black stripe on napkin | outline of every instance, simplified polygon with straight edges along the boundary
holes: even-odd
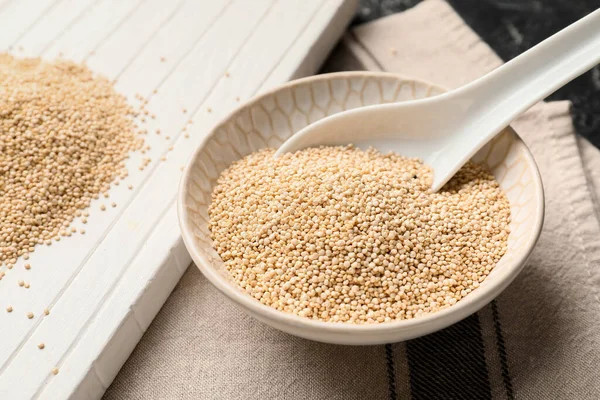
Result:
[[[491,389],[485,357],[479,317],[475,314],[441,331],[407,342],[407,351],[410,379],[411,395],[414,400],[445,399],[491,399]]]
[[[388,384],[388,392],[390,400],[397,400],[397,394],[395,366],[394,358],[394,354],[392,344],[385,344],[385,352],[387,368]]]
[[[500,362],[502,377],[507,397],[507,399],[512,400],[514,399],[514,394],[511,377],[509,372],[508,359],[500,319],[497,303],[494,299],[491,304],[494,326],[496,338],[497,350]]]

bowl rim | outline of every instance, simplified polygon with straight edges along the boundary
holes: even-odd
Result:
[[[181,234],[186,247],[196,265],[207,279],[224,295],[250,312],[270,321],[277,321],[286,325],[301,328],[324,331],[329,333],[367,335],[375,333],[380,334],[409,330],[421,327],[424,332],[411,337],[424,335],[451,325],[478,311],[501,293],[521,271],[534,248],[542,230],[545,210],[543,186],[539,169],[528,147],[511,126],[507,127],[524,150],[524,154],[527,163],[532,169],[536,208],[534,233],[526,244],[527,248],[521,255],[504,266],[503,274],[492,280],[483,288],[479,288],[454,305],[439,311],[410,319],[368,324],[353,324],[342,322],[326,322],[302,317],[274,309],[257,301],[245,293],[208,264],[207,260],[199,251],[199,246],[188,221],[189,215],[185,206],[191,172],[196,160],[208,142],[222,126],[241,111],[280,91],[308,83],[339,78],[390,78],[427,85],[442,92],[447,92],[447,88],[420,79],[397,73],[366,71],[349,71],[316,75],[290,81],[253,97],[241,104],[225,116],[208,132],[187,162],[180,181],[177,199],[177,211]]]

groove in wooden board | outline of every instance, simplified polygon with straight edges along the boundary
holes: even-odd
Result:
[[[96,49],[94,54],[86,58],[88,66],[93,70],[114,79],[154,37],[163,25],[167,23],[177,12],[185,0],[174,1],[154,0],[148,0],[136,9],[135,13],[128,19],[127,23],[122,25],[117,29]],[[154,61],[160,63],[160,58]]]
[[[61,0],[53,7],[30,29],[17,41],[16,46],[22,46],[25,51],[17,53],[19,56],[34,57],[38,56],[55,38],[59,36],[65,26],[68,26],[79,18],[88,10],[95,5],[95,0]]]
[[[129,0],[100,0],[98,4],[94,7],[61,35],[51,46],[44,49],[41,55],[48,58],[55,58],[61,53],[67,58],[79,62],[83,61],[91,52],[101,45],[104,40],[110,36],[112,32],[124,23],[140,5],[147,0],[140,0],[136,2]]]
[[[144,290],[139,296],[130,310],[137,323],[145,326],[144,332],[147,328],[152,320],[148,320],[148,315],[156,315],[166,300],[172,289],[180,279],[183,272],[174,267],[173,260],[165,260],[164,263],[168,263],[175,268],[164,268],[154,271],[156,273],[150,278],[166,283],[159,285],[146,285]],[[169,228],[174,226],[178,227],[175,208],[170,208],[165,216],[156,226],[164,229],[164,231],[155,231],[156,234],[149,238],[149,242],[159,247],[166,241],[172,243],[176,243],[180,236],[178,232],[175,235]],[[100,368],[99,373],[102,377],[103,382],[110,383],[118,371],[114,371],[114,376],[111,370],[104,372]],[[135,278],[135,273],[132,271],[128,271],[128,277],[120,282],[119,292],[127,287],[127,282]],[[107,366],[111,364],[111,357],[104,354],[98,360],[98,364],[102,364]],[[147,264],[153,262],[152,257],[147,253],[145,258],[138,261],[138,265]],[[102,351],[102,340],[96,340],[98,353]],[[183,251],[187,253],[182,242],[178,243],[178,252]],[[188,260],[187,264],[191,263],[190,255],[186,254]],[[171,259],[172,255],[170,253],[166,259]],[[140,319],[147,320],[144,324]],[[143,297],[145,301],[138,301]],[[165,286],[170,289],[165,291]],[[113,302],[115,298],[110,298]]]
[[[100,218],[95,224],[87,228],[90,235],[85,236],[75,235],[67,242],[54,243],[52,248],[42,247],[31,255],[29,262],[36,267],[32,284],[35,289],[35,296],[31,296],[27,291],[20,290],[14,283],[10,285],[6,276],[2,281],[7,284],[2,291],[6,297],[19,306],[20,318],[16,315],[4,313],[0,314],[0,325],[6,325],[11,324],[11,329],[3,333],[3,347],[0,347],[0,358],[2,362],[0,370],[0,398],[5,398],[2,391],[8,387],[2,384],[3,373],[23,348],[28,337],[44,323],[43,308],[53,309],[54,302],[50,300],[60,294],[64,292],[66,286],[54,286],[53,283],[62,284],[57,278],[61,278],[63,283],[71,280],[73,272],[64,266],[69,264],[69,258],[80,256],[84,260],[81,265],[90,257],[89,248],[96,248],[102,239],[103,229],[115,223],[113,218],[104,219]],[[18,262],[11,274],[15,280],[32,278],[25,274],[22,264]],[[24,317],[25,311],[33,311],[35,316],[31,321]],[[99,214],[98,205],[102,200],[93,201],[97,219]],[[67,316],[59,322],[60,327],[70,323]],[[39,365],[40,359],[31,359],[29,365]],[[46,349],[53,352],[53,343],[47,343]],[[90,209],[91,219],[95,211]],[[60,318],[60,314],[56,317],[53,310],[53,318]],[[78,265],[76,260],[72,265]],[[74,273],[79,272],[80,266]],[[57,251],[57,247],[64,250]],[[6,324],[1,319],[7,320]]]
[[[127,94],[139,93],[146,98],[152,96],[152,90],[160,86],[163,81],[167,78],[197,43],[220,18],[228,7],[232,4],[233,0],[228,1],[213,1],[201,4],[201,12],[198,12],[198,2],[186,2],[177,15],[157,34],[152,43],[144,48],[121,75],[116,85],[116,89]],[[160,57],[165,57],[167,62],[163,63],[159,62]]]
[[[176,42],[166,43],[159,40],[168,38],[174,34],[178,37],[179,41],[183,41],[182,30],[186,25],[182,25],[180,21],[181,18],[193,16],[197,13],[204,14],[205,10],[198,7],[199,3],[182,1],[176,11],[163,24],[155,33],[147,43],[138,50],[135,57],[130,60],[126,67],[127,71],[131,71],[130,64],[141,59],[139,56],[143,51],[149,48],[154,57],[152,60],[146,60],[149,62],[141,71],[148,70],[148,66],[153,66],[159,64],[174,64],[172,59],[167,58],[165,54],[170,49],[177,47],[172,44]],[[191,36],[193,37],[199,32],[199,38],[204,32],[196,17],[195,24],[188,26],[191,28],[195,28],[196,32]],[[229,1],[221,0],[218,4],[222,7],[230,3]],[[117,74],[116,79],[120,79],[124,69]],[[191,10],[185,9],[186,4],[193,6]],[[151,41],[153,46],[148,46]],[[161,35],[164,30],[165,34]],[[192,39],[192,43],[196,42]],[[186,13],[191,12],[191,14]]]
[[[237,105],[236,96],[245,99],[252,97],[262,85],[263,81],[267,80],[274,69],[280,64],[284,57],[274,60],[273,57],[288,53],[302,34],[312,19],[325,4],[324,2],[313,0],[296,3],[296,9],[288,3],[279,7],[275,6],[272,10],[274,17],[264,22],[254,34],[252,39],[255,43],[270,41],[269,46],[246,47],[228,68],[229,76],[218,81],[215,88],[193,117],[200,120],[207,112],[209,106],[216,118],[224,116]],[[257,86],[255,80],[246,79],[246,76],[260,76],[264,73],[261,85]],[[284,34],[288,29],[295,35],[293,41],[288,41],[289,37]],[[206,126],[199,132],[206,133],[211,126]],[[194,123],[193,132],[198,132],[198,127]],[[272,36],[274,31],[278,32],[276,36]]]
[[[134,290],[139,296],[131,308],[118,306],[128,304],[122,297],[116,298],[111,296],[110,303],[116,307],[106,307],[103,315],[93,321],[93,326],[90,330],[91,334],[86,336],[87,341],[84,347],[80,344],[75,347],[72,355],[68,360],[70,365],[83,365],[95,355],[99,355],[91,367],[101,383],[106,387],[112,380],[127,357],[121,349],[132,349],[139,339],[137,327],[140,323],[137,316],[155,315],[158,311],[183,273],[176,268],[159,268],[153,269],[151,274],[144,274],[148,268],[137,269],[129,268],[127,272],[127,277],[119,286],[122,292],[130,293]],[[147,242],[150,247],[164,247],[166,243],[177,243],[177,253],[184,253],[189,265],[191,259],[180,239],[175,208],[171,207],[165,216],[157,224]],[[46,390],[52,393],[64,387],[74,387],[80,382],[85,374],[91,371],[78,371],[73,368],[69,368],[69,374],[61,374],[46,381],[46,387],[40,390],[41,395]],[[115,329],[109,332],[102,324],[108,313],[117,313],[110,316],[109,320],[129,321],[128,326],[110,327]],[[156,265],[155,253],[145,252],[138,261],[139,265]],[[146,310],[142,312],[136,312],[136,304],[142,304]],[[124,346],[121,342],[133,340],[130,346]],[[150,285],[153,280],[161,281],[161,285]],[[128,285],[125,281],[135,284],[135,289]],[[144,296],[148,301],[138,302]],[[131,318],[135,318],[136,324],[132,322]],[[148,320],[145,330],[150,325]]]
[[[145,126],[151,134],[159,129],[172,137],[179,134],[190,118],[192,114],[183,112],[184,108],[189,111],[193,111],[198,105],[202,103],[216,82],[223,77],[228,66],[249,39],[253,31],[269,16],[274,0],[256,0],[251,3],[245,1],[234,7],[228,8],[216,24],[212,26],[169,76],[158,87],[158,94],[150,97],[146,108],[157,115],[157,120],[148,120]],[[165,150],[168,145],[161,136],[149,135],[148,140],[152,147],[155,142]],[[213,45],[217,42],[221,44],[218,49]]]
[[[114,377],[110,378],[109,374],[118,372],[118,366],[123,364],[143,334],[134,319],[132,313],[126,314],[119,313],[118,317],[121,322],[118,330],[118,334],[111,339],[111,344],[107,344],[106,351],[102,356],[111,358],[114,364],[100,358],[90,364],[89,360],[94,359],[98,352],[94,352],[96,348],[81,349],[84,361],[80,365],[87,365],[88,369],[80,368],[70,368],[66,366],[61,367],[59,374],[46,381],[37,387],[35,392],[28,391],[26,398],[31,400],[52,398],[61,399],[69,398],[78,400],[88,398],[100,398]],[[82,396],[71,393],[86,376],[91,376],[92,380],[86,378],[86,395]],[[69,392],[60,395],[64,388],[72,388]],[[103,367],[98,367],[99,363]],[[103,368],[106,372],[102,372]]]
[[[94,374],[88,373],[88,376],[101,375],[104,382],[112,382],[126,358],[121,355],[117,363],[111,354],[122,352],[123,346],[114,343],[123,341],[122,337],[128,337],[132,334],[126,329],[119,329],[107,342],[99,338],[97,340],[98,348],[101,349],[100,354],[93,365],[95,371]],[[145,311],[139,311],[134,308],[133,312],[138,315],[148,313],[152,315],[156,315],[158,311],[181,277],[182,273],[177,271],[173,268],[166,268],[156,269],[153,279],[161,282],[161,285],[149,283],[145,286],[150,290],[145,290],[143,296],[152,300],[143,302]],[[178,228],[175,215],[176,213],[173,208],[173,215],[165,216],[170,225]],[[59,382],[50,381],[47,391],[51,393],[55,391],[51,387],[55,387],[59,391],[62,387]],[[83,394],[87,392],[81,385],[75,392],[73,399],[83,398]],[[74,357],[68,361],[74,365],[85,362],[86,358]],[[179,240],[180,251],[186,253],[186,257],[191,261],[183,242]],[[129,346],[124,348],[132,351],[138,339]],[[164,240],[175,239],[171,236],[166,236]],[[178,232],[176,237],[179,238]],[[164,227],[161,223],[160,227]],[[151,305],[152,309],[148,309]]]
[[[130,340],[130,336],[137,335],[140,322],[137,315],[145,315],[149,312],[156,314],[183,273],[170,262],[173,268],[165,268],[155,269],[149,274],[145,268],[128,268],[124,277],[118,285],[119,291],[124,294],[132,293],[131,284],[144,291],[134,290],[137,294],[136,300],[119,296],[112,296],[107,300],[108,304],[97,317],[91,322],[87,337],[89,340],[84,347],[78,342],[68,360],[68,365],[80,365],[91,358],[91,355],[100,354],[93,367],[101,382],[107,386],[112,380],[118,371],[114,364],[121,365],[125,361],[127,354],[123,354],[118,349],[127,348],[133,349],[134,342],[131,346],[113,345],[107,347],[106,342]],[[156,227],[146,241],[147,246],[152,248],[165,247],[165,243],[175,243],[179,238],[179,231],[171,228],[177,227],[176,211],[172,206],[163,217],[157,222]],[[73,385],[81,380],[86,371],[74,371],[72,367],[69,374],[57,377],[51,376],[45,381],[48,386],[60,387],[64,385]],[[110,331],[102,325],[102,320],[110,313],[111,319],[130,320],[129,326],[123,332],[115,327]],[[136,261],[137,266],[157,264],[156,253],[146,251],[140,253]],[[149,300],[142,303],[145,308],[152,308],[142,313],[136,312],[136,305],[142,295]],[[153,280],[160,280],[171,285],[148,285]],[[133,304],[131,309],[117,306],[121,304]],[[171,257],[170,253],[162,252],[167,260]],[[185,252],[183,244],[180,240],[178,244]],[[113,363],[115,358],[121,361],[117,363]],[[186,253],[187,259],[191,260]]]
[[[0,24],[3,33],[0,37],[0,49],[7,49],[13,45],[19,38],[56,4],[59,0],[20,0],[10,2],[2,11],[0,15]]]
[[[156,204],[158,195],[154,193],[157,196],[144,196],[144,201],[146,201],[148,197],[153,197],[148,200],[148,205],[140,205],[138,201],[136,204],[137,205],[136,210],[132,210],[132,213],[136,214],[140,214],[140,209],[145,210],[141,212],[142,217],[144,215],[150,219],[151,215],[151,211],[149,214],[148,210],[153,210],[161,209],[165,210],[165,203],[163,203],[164,199],[158,199],[162,202]],[[126,241],[130,238],[125,238],[113,233],[115,231],[119,231],[119,229],[115,227],[115,229],[106,237],[106,242],[102,244],[107,246],[105,247],[113,249],[120,243],[122,247],[124,245],[123,241]],[[170,183],[174,182],[168,177],[173,176],[173,173],[166,174],[155,174],[153,177],[161,178],[158,181],[163,184],[158,184],[152,187],[161,187],[163,188]],[[84,304],[91,294],[91,287],[90,290],[85,291],[85,298],[81,298],[75,302],[86,309],[89,309],[89,307],[85,307]],[[297,36],[298,36],[299,32],[291,32],[287,34],[289,34],[288,43],[286,43],[282,50],[285,51]],[[264,38],[260,35],[251,35],[255,38],[255,42],[248,42],[253,44],[259,46],[263,43],[262,39]],[[176,185],[173,190],[163,191],[169,193],[173,193],[173,198],[169,201],[166,202],[166,206],[169,206],[174,200],[174,194],[176,189]],[[92,278],[92,281],[96,283],[104,277],[99,276],[95,279]],[[150,223],[146,225],[151,228],[155,224],[151,220]],[[110,271],[106,271],[106,276],[114,276]],[[273,15],[278,19],[282,16],[274,12]],[[104,302],[100,302],[100,310],[104,309],[103,304],[105,304]],[[108,264],[112,264],[110,261],[105,259],[106,260],[97,260],[103,262],[109,261]],[[306,15],[307,20],[313,14],[311,13]],[[81,337],[83,332],[79,332],[79,334],[75,337]],[[189,148],[184,148],[180,148],[185,151],[187,149],[189,153]],[[116,262],[118,263],[120,256],[117,256]],[[261,80],[267,79],[265,75]],[[94,256],[90,261],[92,265]],[[77,281],[81,276],[78,276],[75,280]],[[176,164],[171,167],[177,168]],[[259,28],[265,26],[263,23]],[[301,24],[297,30],[300,31]],[[154,203],[155,206],[149,206]],[[99,286],[103,287],[106,285],[101,285]],[[92,318],[89,320],[93,320],[96,318]],[[166,167],[166,164],[161,165]],[[260,86],[260,82],[257,86]],[[128,246],[129,248],[134,246]],[[65,333],[63,330],[63,336]],[[150,195],[152,193],[147,193]],[[86,287],[89,287],[87,284]],[[86,333],[88,332],[86,329]]]
[[[95,247],[101,242],[101,231],[95,240],[92,235],[88,236],[74,235],[68,242],[69,248],[65,240],[55,244],[51,247],[38,247],[35,253],[31,254],[29,261],[35,268],[29,273],[23,269],[24,260],[19,260],[13,270],[0,283],[0,287],[3,283],[2,293],[18,307],[19,314],[0,313],[0,326],[10,325],[12,328],[3,332],[3,345],[0,349],[0,376],[1,378],[5,369],[24,343],[24,339],[43,322],[43,308],[53,308],[51,300],[56,294],[56,290],[61,288],[52,285],[54,277],[67,274],[67,279],[70,272],[62,263],[79,250],[82,256],[86,256],[85,248]],[[29,281],[31,278],[34,292],[19,290],[15,283],[19,279]],[[26,311],[33,311],[35,316],[31,321],[23,317]],[[96,218],[99,213],[97,205],[100,201],[96,201]],[[90,210],[92,215],[90,219],[94,218],[94,210]],[[88,231],[92,232],[95,227],[89,227]],[[98,221],[97,226],[102,222],[111,222],[110,221]],[[0,384],[0,399],[2,392],[2,388]],[[51,350],[51,344],[46,347]]]
[[[61,26],[59,31],[57,35],[52,38],[52,40],[47,42],[44,46],[40,48],[39,52],[39,56],[43,55],[64,35],[73,27],[75,26],[83,20],[85,20],[86,16],[93,15],[94,11],[99,7],[99,5],[103,4],[103,0],[96,0],[87,7],[75,18],[68,23]],[[65,55],[60,52],[56,52],[54,53],[49,53],[50,55],[55,57],[61,55]],[[42,41],[44,39],[38,38]]]
[[[101,249],[95,251],[89,261],[80,268],[86,268],[88,272],[80,274],[78,269],[77,276],[67,276],[67,284],[63,275],[57,283],[57,277],[63,273],[65,269],[56,269],[46,280],[45,286],[62,288],[61,293],[65,292],[71,285],[81,290],[75,295],[82,297],[71,301],[56,301],[53,307],[53,318],[38,326],[38,330],[21,336],[25,338],[22,345],[18,347],[18,352],[12,354],[9,361],[24,365],[30,365],[39,361],[35,352],[30,351],[34,348],[24,343],[39,341],[57,331],[62,331],[63,341],[55,344],[53,351],[57,354],[66,354],[64,346],[72,341],[64,340],[65,333],[75,335],[79,332],[66,332],[71,328],[75,329],[80,325],[72,323],[75,318],[88,315],[80,312],[75,315],[69,304],[78,304],[80,310],[90,310],[96,307],[84,305],[90,301],[95,287],[109,287],[107,280],[119,275],[113,269],[118,271],[123,269],[118,262],[106,264],[104,257],[112,256],[119,260],[124,258],[123,252],[132,251],[132,247],[126,247],[125,239],[138,238],[134,235],[128,236],[121,233],[131,231],[128,225],[132,220],[141,225],[133,231],[141,231],[146,232],[153,226],[153,218],[157,213],[152,210],[166,209],[172,199],[153,209],[146,202],[151,203],[159,197],[151,192],[134,211],[142,214],[133,218],[122,218],[116,221],[115,214],[110,218],[107,212],[115,210],[110,209],[103,213],[106,217],[89,226],[88,237],[93,236],[100,237],[113,224],[107,222],[115,222],[121,226],[120,233],[114,233],[119,229],[111,229],[104,242],[105,246]],[[83,249],[91,247],[87,245],[71,249],[64,256],[64,265],[77,265],[76,259],[84,259],[87,255]],[[10,375],[22,369],[18,366],[14,366],[0,375],[0,388],[6,387],[6,383],[17,378]],[[258,14],[255,1],[251,10],[246,9],[236,17],[243,21],[250,22],[252,13]],[[43,368],[28,373],[31,381],[37,380],[36,375],[45,372]],[[240,40],[246,41],[249,36],[247,31],[238,32]],[[113,193],[121,189],[121,185],[111,190],[111,199]],[[47,373],[53,367],[52,363],[48,363]],[[96,265],[92,265],[92,258],[96,258]],[[258,24],[260,15],[254,15]],[[227,56],[225,68],[231,57]],[[170,176],[178,176],[178,166],[177,171]],[[79,282],[83,278],[87,283],[83,284]],[[239,21],[229,21],[238,25]],[[106,265],[110,268],[102,269]],[[214,61],[219,60],[218,55]]]
[[[338,1],[326,1],[320,11],[310,23],[316,26],[325,26],[325,29],[333,31],[332,37],[340,37],[354,14],[359,4],[359,0],[352,0],[348,1],[340,0]],[[292,58],[285,58],[277,65],[268,78],[256,93],[262,93],[283,82],[313,73],[319,69],[320,65],[298,65],[297,61]],[[329,34],[324,30],[310,29],[306,29],[294,44],[294,48],[290,49],[290,53],[296,53],[301,52],[304,54],[303,58],[308,60],[308,55],[318,51],[321,56],[311,58],[314,60],[324,61],[330,49],[327,45],[326,41],[322,43],[319,39],[323,36],[327,36]],[[333,21],[343,21],[343,23],[330,23]]]

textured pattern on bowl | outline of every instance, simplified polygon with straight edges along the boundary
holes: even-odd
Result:
[[[454,306],[436,313],[411,320],[361,326],[318,322],[277,311],[261,304],[245,293],[231,281],[223,263],[212,247],[208,225],[208,210],[212,190],[221,172],[233,162],[261,148],[270,147],[276,148],[292,135],[310,123],[341,111],[366,105],[418,99],[442,93],[442,88],[426,83],[383,73],[352,72],[317,76],[292,82],[252,100],[229,116],[211,131],[188,165],[181,185],[179,199],[179,217],[185,243],[197,265],[213,284],[257,318],[287,332],[313,339],[336,343],[365,344],[403,340],[435,331],[456,322],[481,308],[503,290],[520,271],[539,235],[543,218],[543,192],[537,167],[528,149],[512,129],[507,128],[473,157],[474,162],[485,165],[494,175],[507,195],[511,208],[511,222],[507,253],[480,287]]]

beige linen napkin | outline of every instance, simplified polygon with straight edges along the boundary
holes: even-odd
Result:
[[[518,278],[498,299],[478,313],[443,331],[405,343],[382,346],[353,347],[328,345],[304,340],[282,333],[248,317],[211,286],[194,266],[189,269],[105,395],[106,399],[375,399],[505,398],[548,399],[600,398],[600,334],[597,328],[600,317],[600,230],[594,207],[592,188],[600,189],[600,152],[575,136],[566,102],[540,103],[512,124],[530,147],[539,165],[546,191],[546,220],[542,236],[527,266]],[[464,23],[448,5],[440,0],[429,0],[408,11],[357,27],[348,34],[327,69],[371,69],[397,72],[450,87],[462,85],[500,65],[501,61]]]

